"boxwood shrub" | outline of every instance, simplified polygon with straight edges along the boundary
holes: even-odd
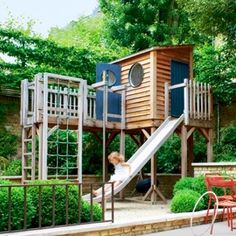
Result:
[[[53,210],[53,187],[49,185],[50,186],[44,186],[47,184],[60,184],[64,183],[65,184],[69,182],[58,180],[38,180],[36,181],[31,181],[31,184],[42,184],[41,191],[42,203],[41,216],[41,220],[42,226],[47,226],[52,225],[53,221],[52,222]],[[55,224],[57,225],[66,224],[66,189],[65,185],[60,185],[55,187]],[[68,185],[68,224],[78,223],[79,216],[78,215],[78,205],[79,199],[78,190],[78,186],[74,185]],[[32,196],[33,201],[35,206],[36,206],[37,212],[34,218],[33,223],[33,227],[38,227],[39,223],[39,187],[31,186],[33,187],[29,187],[29,192]],[[81,222],[90,222],[90,204],[84,200],[80,199],[81,203]],[[100,205],[94,203],[93,208],[93,217],[94,221],[100,221],[102,217],[102,211]]]
[[[24,191],[23,187],[12,187],[11,190],[11,205],[10,209],[11,219],[11,229],[13,230],[22,229],[24,225]],[[0,231],[4,231],[8,230],[9,206],[9,188],[7,187],[0,187]],[[36,211],[36,210],[33,203],[31,195],[27,192],[27,209],[26,213],[27,219],[27,226],[28,228],[31,224]],[[12,183],[13,182],[7,181],[0,181],[0,185],[11,185]]]
[[[200,176],[196,177],[187,177],[183,178],[176,182],[175,186],[174,187],[173,194],[175,195],[178,191],[186,189],[195,191],[201,195],[207,191],[207,189],[205,183],[204,176]],[[209,197],[206,195],[203,199],[203,201],[206,208],[207,206]]]
[[[197,192],[192,190],[184,189],[183,190],[179,190],[174,196],[171,202],[171,211],[175,213],[186,212],[191,212],[193,209],[197,201],[201,195]],[[205,207],[204,203],[201,201],[200,201],[196,209],[197,210],[203,210]]]
[[[90,203],[80,198],[77,185],[67,185],[67,191],[65,185],[68,182],[60,180],[38,180],[34,181],[31,181],[31,184],[41,185],[41,226],[49,226],[53,224],[53,194],[55,197],[55,225],[59,225],[66,224],[66,195],[68,189],[68,224],[74,224],[79,223],[79,213],[81,222],[101,221],[102,217],[102,210],[100,205],[96,203],[93,204],[92,209]],[[24,223],[24,188],[19,186],[20,187],[11,187],[11,229],[14,230],[23,229]],[[34,228],[39,226],[39,186],[29,186],[26,188],[27,200],[27,228]],[[5,187],[4,185],[12,185],[12,181],[0,181],[0,201],[0,231],[4,231],[8,230],[8,223],[9,213],[8,215],[9,203],[8,199],[9,191],[9,187]],[[78,212],[78,208],[79,200],[81,203],[81,213]],[[55,184],[54,190],[51,184]],[[93,216],[91,220],[91,212],[93,212]],[[55,196],[52,192],[55,191]],[[56,185],[58,184],[64,184],[62,185]]]
[[[185,190],[188,191],[194,191],[194,193],[197,193],[199,197],[207,191],[207,188],[206,188],[204,176],[200,176],[196,177],[187,177],[183,178],[176,182],[176,183],[173,190],[174,197],[172,200],[172,202],[177,194],[178,193]],[[182,201],[175,200],[174,207],[173,209],[180,209],[184,212],[190,211],[188,210],[188,206],[187,205],[185,210],[184,207],[183,203],[180,202]],[[203,209],[207,209],[209,197],[206,194],[201,201],[203,205]],[[218,196],[223,194],[224,193],[222,189],[223,188],[214,188],[213,190]],[[177,199],[181,198],[182,197],[178,196]],[[184,198],[186,194],[184,193],[183,199]],[[194,199],[195,198],[191,198],[193,202]],[[176,205],[180,204],[180,206],[179,207]],[[178,210],[178,212],[182,212],[180,211]],[[195,209],[198,210],[198,209],[199,208]],[[197,198],[196,201],[198,200]],[[202,205],[201,208],[202,210]]]

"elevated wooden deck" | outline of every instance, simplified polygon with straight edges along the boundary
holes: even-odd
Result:
[[[118,86],[115,88],[105,88],[106,84],[97,89],[107,92],[118,92],[121,96],[121,115],[111,114],[104,107],[105,117],[105,121],[97,119],[97,102],[103,103],[104,101],[96,101],[96,91],[93,87],[88,85],[86,80],[70,77],[46,73],[37,75],[32,83],[26,80],[22,81],[21,104],[22,146],[22,157],[23,179],[27,179],[28,171],[33,179],[35,178],[36,153],[39,152],[38,170],[40,179],[47,179],[47,171],[48,139],[52,133],[59,129],[76,131],[77,135],[77,140],[76,142],[78,153],[77,157],[78,179],[82,179],[82,137],[83,131],[88,131],[93,133],[99,138],[97,133],[105,130],[106,134],[110,134],[106,142],[106,146],[112,141],[117,134],[121,133],[121,145],[124,150],[124,134],[130,134],[139,147],[146,137],[147,139],[154,131],[171,113],[171,104],[169,95],[172,90],[180,88],[184,88],[184,121],[180,128],[177,132],[184,136],[182,146],[186,146],[187,139],[191,136],[195,129],[200,129],[200,132],[209,140],[209,153],[211,153],[212,145],[211,146],[212,135],[210,130],[213,126],[212,115],[213,114],[211,89],[209,85],[193,82],[186,79],[183,83],[171,86],[167,82],[164,87],[165,93],[164,109],[164,114],[156,117],[144,116],[142,120],[138,116],[138,121],[134,123],[129,121],[129,115],[127,116],[126,112],[128,104],[126,102],[126,86]],[[109,121],[108,117],[116,118],[120,119],[120,122],[113,122]],[[38,152],[36,150],[36,136],[38,136],[39,144]],[[141,135],[139,141],[134,135]],[[146,109],[140,106],[140,108]]]

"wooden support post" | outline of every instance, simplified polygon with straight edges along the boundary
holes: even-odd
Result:
[[[31,173],[31,180],[35,180],[36,170],[36,127],[34,123],[32,126],[32,147],[31,145],[32,153],[31,164],[32,168]]]
[[[154,155],[151,159],[151,186],[150,188],[143,198],[143,200],[146,200],[148,196],[151,196],[151,202],[152,204],[156,204],[157,199],[157,195],[162,199],[165,204],[167,202],[164,196],[157,187],[156,185],[157,181],[156,174],[157,176],[157,165],[156,156]],[[147,130],[142,130],[143,134],[148,138],[148,136],[151,136],[145,131]],[[155,129],[153,126],[151,129],[151,130],[152,135],[155,131]]]
[[[213,160],[213,130],[210,128],[208,131],[208,135],[207,150],[207,162],[212,162]]]
[[[126,92],[124,89],[121,94],[121,100],[122,98],[121,103],[121,123],[120,140],[120,153],[124,155],[125,157],[125,131],[124,131],[126,127],[125,116],[125,111],[126,107],[125,106],[126,102],[125,95],[126,97]]]
[[[123,129],[120,133],[120,153],[125,156],[125,132]]]
[[[103,182],[106,182],[107,178],[107,172],[108,162],[106,157],[107,152],[106,141],[107,136],[106,131],[107,119],[107,115],[108,109],[107,111],[108,101],[108,96],[106,76],[106,71],[104,71],[103,74],[103,79],[105,82],[103,89]]]
[[[182,178],[187,176],[187,127],[183,125],[182,124],[181,131],[181,176]]]
[[[39,141],[38,139],[39,150],[38,157],[39,155],[38,160],[38,179],[42,179],[42,154],[43,156],[42,151],[43,146],[42,143],[43,129],[43,125],[41,124],[39,124],[38,131]]]
[[[79,119],[78,120],[78,125],[77,130],[78,128],[77,135],[77,151],[77,178],[80,184],[81,182],[82,184],[82,160],[83,138],[83,110],[88,109],[87,108],[87,107],[84,109],[84,100],[87,100],[87,97],[84,97],[84,88],[86,88],[87,90],[86,84],[88,83],[84,82],[81,82],[80,85],[80,90],[78,94],[77,93],[77,98],[79,102],[79,106],[78,115]]]
[[[188,165],[187,163],[188,171],[188,176],[193,176],[194,174],[192,164],[194,159],[193,150],[193,134],[191,134],[188,138],[187,142],[188,148],[188,157],[187,161]]]
[[[153,190],[155,189],[157,180],[156,176],[157,172],[157,162],[155,154],[153,157],[152,155],[151,162],[151,185],[153,188]],[[157,199],[157,195],[156,191],[153,191],[152,190],[151,196],[151,200],[152,204],[155,204]],[[155,130],[155,128],[151,128],[151,134],[153,134]]]
[[[46,180],[47,178],[47,163],[48,145],[47,141],[48,133],[48,76],[44,74],[43,79],[44,79],[43,92],[44,92],[43,97],[43,121],[42,130],[41,135],[42,133],[41,143],[42,147],[41,166],[41,179]]]

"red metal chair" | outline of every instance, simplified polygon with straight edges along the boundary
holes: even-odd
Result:
[[[221,175],[214,176],[210,175],[206,175],[205,177],[205,181],[206,185],[208,191],[211,191],[216,192],[213,190],[217,190],[214,188],[219,188],[223,190],[223,195],[217,196],[218,201],[218,205],[219,207],[223,207],[222,219],[224,218],[225,208],[227,211],[227,218],[228,226],[231,227],[231,231],[233,229],[232,218],[233,220],[232,208],[236,206],[236,202],[233,201],[236,200],[236,198],[234,194],[234,181],[231,177],[227,176],[219,176]],[[217,201],[216,200],[213,194],[209,194],[208,208],[207,211],[205,218],[205,222],[207,223],[208,221],[209,211],[213,202]],[[214,214],[216,208],[214,206]]]

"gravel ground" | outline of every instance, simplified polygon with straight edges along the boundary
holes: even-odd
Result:
[[[136,221],[141,219],[144,220],[152,219],[156,217],[160,217],[161,215],[165,215],[169,213],[171,213],[170,210],[170,201],[167,202],[167,204],[164,204],[163,201],[159,201],[154,205],[149,201],[141,201],[141,198],[137,197],[136,198],[121,200],[115,200],[114,205],[114,222],[116,223],[120,223]],[[106,219],[111,219],[111,205],[108,201],[106,208],[107,206],[106,215]]]

